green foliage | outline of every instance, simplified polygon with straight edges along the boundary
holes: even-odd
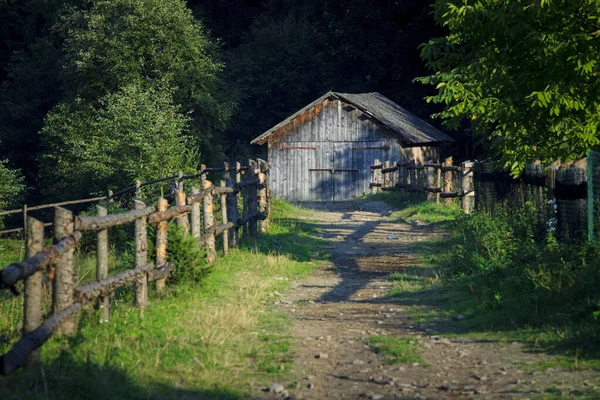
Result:
[[[431,40],[421,46],[421,56],[435,73],[416,80],[436,87],[437,95],[427,97],[427,101],[444,105],[444,110],[436,115],[452,128],[460,128],[465,121],[499,153],[510,168],[519,170],[534,157],[546,162],[583,157],[588,148],[600,145],[598,127],[600,123],[600,81],[598,77],[600,65],[600,3],[595,0],[565,0],[513,2],[498,0],[438,0],[435,5],[435,20],[450,31],[445,37]]]
[[[184,229],[171,222],[168,228],[167,261],[173,263],[175,267],[170,276],[170,282],[177,283],[184,281],[193,282],[199,282],[211,271],[211,267],[206,261],[206,253],[204,248],[199,246],[198,239],[193,237]]]
[[[525,209],[509,213],[501,212],[493,216],[478,213],[460,218],[453,223],[450,253],[442,257],[444,270],[476,303],[477,312],[495,310],[510,316],[510,323],[520,326],[549,323],[559,325],[579,321],[597,327],[596,316],[600,310],[600,300],[596,288],[600,281],[600,243],[574,242],[559,244],[550,232],[542,238],[536,227],[540,217],[530,204]]]
[[[7,164],[9,160],[0,160],[0,210],[5,210],[11,206],[17,206],[21,204],[23,194],[25,190],[25,186],[23,182],[23,178],[18,171],[8,168]],[[2,219],[0,217],[0,229],[4,226]]]
[[[100,99],[96,105],[86,102],[79,98],[73,102],[60,104],[48,114],[42,135],[47,152],[43,158],[49,191],[61,193],[68,191],[75,195],[84,196],[90,193],[103,193],[107,187],[118,188],[129,186],[137,179],[143,181],[171,174],[178,170],[194,171],[198,158],[193,139],[183,134],[189,118],[179,112],[179,107],[173,104],[168,90],[162,87],[145,89],[135,85],[128,85],[114,93],[110,93]]]

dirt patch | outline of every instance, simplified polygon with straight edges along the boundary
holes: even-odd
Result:
[[[383,202],[352,202],[303,204],[315,212],[314,219],[321,222],[320,236],[332,240],[332,263],[316,272],[308,278],[295,284],[294,289],[275,302],[275,306],[294,320],[292,333],[295,338],[295,361],[291,381],[279,383],[274,392],[256,391],[254,398],[293,398],[298,399],[359,398],[384,399],[399,398],[436,399],[477,397],[486,399],[505,398],[546,398],[579,397],[598,398],[598,377],[595,371],[572,372],[553,368],[532,372],[525,367],[548,361],[549,355],[524,352],[521,343],[509,343],[440,338],[436,333],[445,331],[449,321],[441,319],[426,326],[416,324],[407,312],[436,306],[420,304],[418,297],[410,304],[399,302],[388,294],[394,285],[388,279],[389,274],[415,266],[419,259],[410,246],[415,242],[434,239],[444,233],[431,226],[420,223],[407,224],[390,221],[388,217],[393,210]],[[390,359],[375,351],[368,337],[412,338],[401,342],[415,348],[422,362],[390,364]]]

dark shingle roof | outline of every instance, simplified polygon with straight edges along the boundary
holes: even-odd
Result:
[[[439,130],[377,92],[356,94],[329,92],[303,108],[251,141],[252,144],[264,144],[269,136],[307,110],[320,103],[327,98],[331,97],[338,98],[356,107],[365,113],[378,121],[402,137],[402,141],[409,145],[415,145],[436,143],[453,141],[453,139]]]

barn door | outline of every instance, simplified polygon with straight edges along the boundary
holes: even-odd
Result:
[[[353,168],[358,169],[355,191],[357,197],[370,192],[370,188],[369,184],[371,180],[371,175],[370,166],[374,165],[374,161],[378,159],[382,162],[389,160],[392,161],[391,149],[389,143],[382,141],[376,141],[372,142],[352,142],[352,150]]]
[[[333,195],[333,200],[346,200],[357,197],[357,182],[359,170],[354,166],[353,157],[352,142],[335,142],[333,145],[333,167],[331,173],[332,177]]]

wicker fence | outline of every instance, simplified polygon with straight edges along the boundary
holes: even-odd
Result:
[[[76,330],[75,315],[86,305],[97,299],[101,312],[101,322],[108,320],[110,312],[110,296],[118,288],[129,285],[135,285],[135,306],[142,309],[148,306],[148,283],[154,281],[159,291],[164,289],[168,275],[175,266],[168,262],[167,222],[174,219],[206,248],[208,262],[213,263],[217,255],[215,237],[223,234],[223,255],[227,254],[229,247],[237,245],[242,227],[246,235],[255,236],[267,229],[266,221],[269,210],[269,165],[262,160],[252,161],[244,168],[236,164],[235,179],[227,178],[217,186],[205,178],[207,171],[222,170],[203,168],[200,174],[186,177],[179,174],[177,188],[174,193],[175,204],[171,208],[165,198],[159,197],[155,205],[149,206],[139,200],[134,200],[132,210],[124,213],[108,215],[106,208],[97,205],[97,216],[74,216],[73,212],[55,204],[45,206],[54,208],[53,233],[55,243],[50,249],[43,249],[44,223],[30,216],[26,217],[26,239],[27,259],[0,270],[0,289],[10,289],[17,296],[16,282],[24,281],[24,335],[7,353],[0,356],[0,375],[8,375],[23,366],[39,363],[39,349],[55,332],[73,336]],[[108,264],[108,228],[135,223],[135,268],[109,277]],[[96,281],[77,286],[73,258],[74,249],[80,240],[83,232],[95,232],[97,237],[96,265]],[[42,286],[44,273],[52,280],[52,315],[42,323]],[[156,225],[155,262],[148,262],[148,246],[147,233],[148,225]],[[201,188],[192,187],[188,194],[184,191],[183,180],[193,178],[201,178]],[[138,184],[121,192],[134,191],[139,195],[139,189],[146,184]],[[215,214],[215,201],[220,201],[220,216]],[[243,202],[242,212],[238,210],[239,199]],[[241,171],[246,171],[245,180],[241,179]],[[100,199],[106,200],[110,195]]]

